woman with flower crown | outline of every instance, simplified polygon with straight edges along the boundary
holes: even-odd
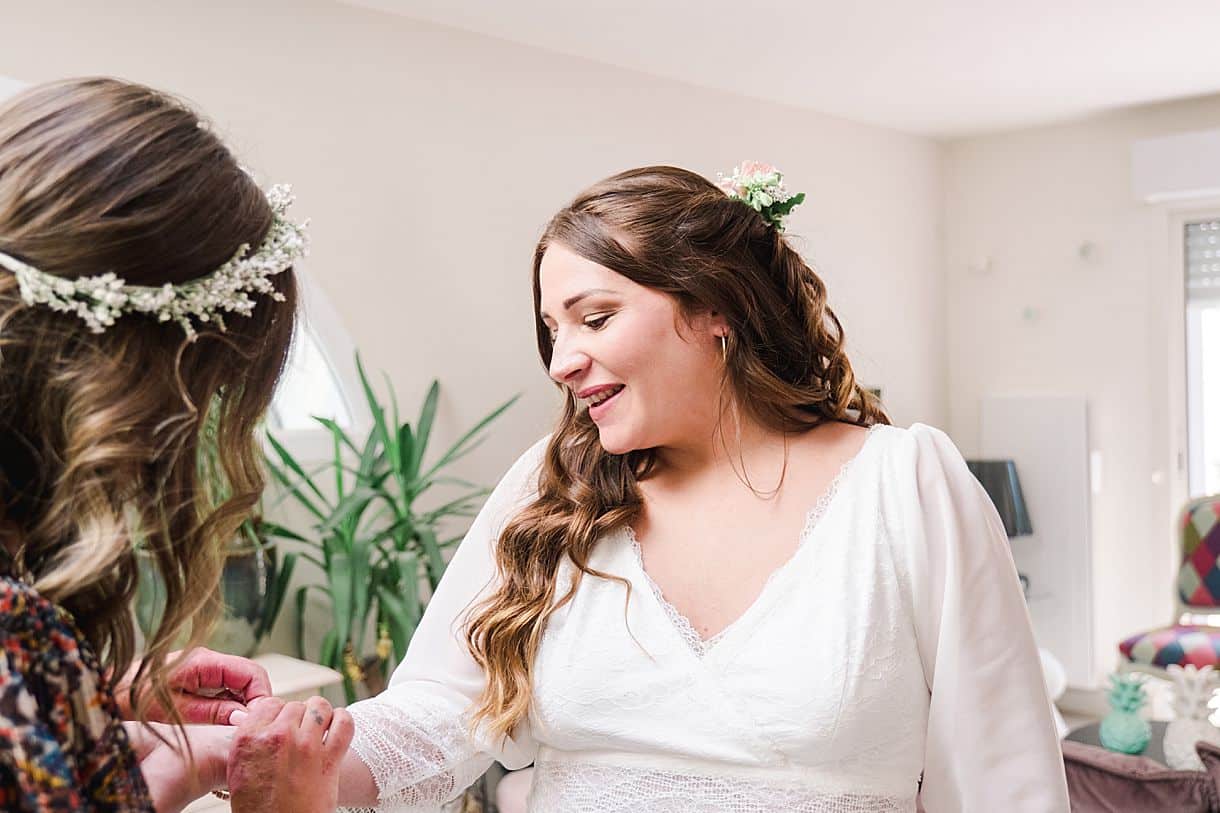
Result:
[[[841,811],[973,811],[1052,813],[1069,809],[1060,751],[1023,596],[998,516],[948,437],[930,426],[892,427],[879,403],[856,382],[824,285],[782,234],[784,215],[798,203],[773,167],[746,163],[720,186],[686,170],[653,166],[624,172],[588,188],[550,220],[533,258],[535,328],[541,360],[565,399],[555,432],[526,452],[498,484],[457,552],[386,692],[350,707],[357,731],[343,768],[340,801],[390,811],[436,811],[498,760],[509,768],[535,766],[528,808],[535,813]]]
[[[222,550],[255,506],[263,487],[255,432],[285,361],[294,327],[295,287],[291,266],[304,250],[302,227],[285,218],[286,189],[264,194],[197,114],[167,94],[116,79],[82,79],[36,86],[0,106],[0,643],[0,809],[7,811],[173,811],[213,789],[232,784],[234,811],[332,811],[338,784],[334,764],[350,742],[351,720],[320,698],[288,704],[271,697],[267,673],[252,662],[198,648],[170,653],[181,632],[190,629],[198,641],[215,609]],[[136,546],[151,558],[167,596],[165,610],[140,662],[133,664],[134,633],[130,604],[137,580]],[[212,425],[232,498],[213,506],[199,474],[198,455],[204,425]],[[183,723],[226,723],[246,714],[240,728]]]

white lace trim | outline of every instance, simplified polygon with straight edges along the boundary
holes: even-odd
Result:
[[[905,796],[882,795],[860,791],[815,788],[800,782],[767,782],[731,777],[686,774],[652,769],[634,769],[594,763],[540,761],[535,769],[527,808],[530,813],[691,813],[698,811],[723,813],[910,813],[915,810],[915,793]]]
[[[439,809],[440,805],[457,797],[485,771],[491,760],[479,754],[472,745],[461,712],[423,692],[416,692],[408,698],[383,699],[384,695],[357,703],[348,708],[355,722],[355,734],[351,747],[368,767],[379,790],[377,811],[400,813],[430,813]]]
[[[691,621],[666,598],[662,590],[649,574],[644,564],[643,551],[632,527],[626,524],[624,531],[640,571],[664,612],[683,640],[698,657],[703,658],[749,613],[750,607],[736,619],[714,635],[705,639],[698,632]],[[844,479],[863,452],[871,436],[879,424],[873,424],[867,428],[864,442],[854,455],[844,462],[826,489],[808,512],[795,550],[787,560],[769,574],[751,607],[761,599],[775,580],[784,572],[799,555],[812,533],[834,500]]]

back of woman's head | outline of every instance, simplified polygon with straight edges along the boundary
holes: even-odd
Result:
[[[889,422],[878,401],[857,383],[844,348],[843,330],[827,302],[824,284],[770,219],[698,175],[678,168],[661,166],[629,170],[592,185],[552,218],[536,248],[533,266],[533,288],[538,349],[545,367],[552,366],[552,332],[543,319],[541,269],[547,250],[555,244],[674,300],[680,319],[713,312],[727,324],[720,414],[739,411],[769,430],[792,434],[831,420],[867,425]],[[603,575],[586,567],[596,541],[632,520],[643,505],[637,482],[654,471],[655,453],[649,448],[611,455],[601,447],[598,428],[570,390],[557,427],[548,444],[538,482],[538,497],[507,524],[495,551],[501,584],[473,613],[467,635],[470,651],[488,673],[488,686],[473,716],[496,734],[506,734],[528,711],[532,665],[548,615],[567,601],[584,574]],[[557,569],[566,558],[575,565],[573,583],[556,585]]]
[[[194,619],[197,633],[213,612],[222,548],[255,506],[263,485],[255,430],[270,401],[292,338],[296,286],[290,270],[270,278],[279,296],[260,294],[250,315],[230,315],[221,331],[215,321],[197,323],[198,337],[190,342],[179,322],[128,312],[98,333],[75,315],[24,300],[15,274],[0,268],[0,538],[38,590],[71,611],[107,666],[124,668],[132,657],[134,633],[129,605],[138,578],[134,549],[145,548],[159,570],[167,598],[162,624],[149,643],[144,672],[158,676],[173,639]],[[0,107],[0,252],[54,277],[70,280],[112,273],[131,285],[160,286],[199,279],[221,267],[244,245],[259,246],[275,218],[268,199],[220,141],[185,104],[156,90],[112,79],[84,79],[38,85]],[[230,500],[213,507],[198,466],[202,426],[210,411]]]

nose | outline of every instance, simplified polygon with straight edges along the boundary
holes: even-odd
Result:
[[[564,385],[569,385],[587,370],[590,364],[590,356],[571,341],[565,341],[562,332],[553,345],[549,373],[553,380]]]

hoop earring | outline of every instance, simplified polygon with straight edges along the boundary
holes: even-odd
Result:
[[[727,364],[727,335],[721,335],[720,339],[722,350],[722,358],[724,363]]]

